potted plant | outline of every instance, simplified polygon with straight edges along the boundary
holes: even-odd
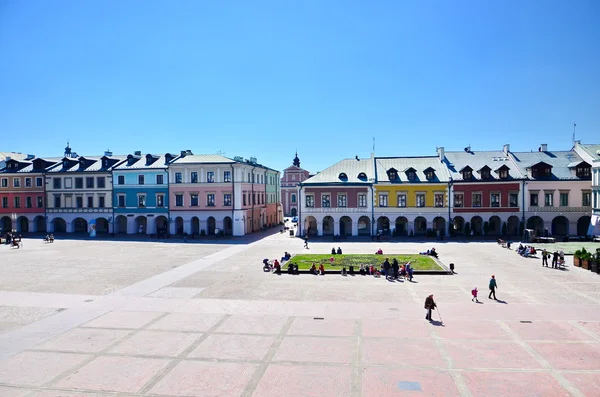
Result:
[[[581,250],[577,250],[574,252],[573,259],[573,265],[577,267],[581,267],[582,265],[582,260],[581,255],[582,257],[582,252]]]
[[[582,268],[586,269],[587,270],[591,270],[591,266],[593,258],[591,253],[586,251],[582,256],[583,261],[582,262]]]

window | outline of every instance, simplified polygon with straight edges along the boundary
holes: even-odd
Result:
[[[243,198],[243,205],[246,206],[247,204],[246,194],[244,191]]]
[[[502,179],[508,179],[509,175],[509,171],[508,168],[501,168],[499,172],[499,177]]]
[[[207,206],[211,207],[214,206],[215,206],[215,195],[213,194],[207,194]]]
[[[160,194],[159,193],[156,197],[157,207],[161,207],[161,208],[165,206],[164,201],[164,195]]]
[[[2,197],[2,208],[8,208],[8,197]]]
[[[3,188],[8,187],[8,178],[2,178],[1,183],[1,185]]]
[[[190,206],[198,207],[197,206],[199,205],[198,200],[198,194],[191,194],[190,197]]]
[[[256,182],[255,181],[255,175],[256,174],[252,173],[252,183]]]
[[[466,170],[462,172],[462,176],[464,180],[468,180],[472,179],[472,171],[470,170]]]
[[[61,208],[61,196],[59,195],[55,195],[54,198],[54,207],[57,208]]]
[[[97,188],[105,188],[106,186],[106,181],[105,177],[97,177]]]
[[[346,194],[338,194],[338,207],[347,207],[347,198]]]
[[[331,206],[330,199],[330,195],[328,194],[323,194],[322,197],[322,207],[324,208],[328,208]]]
[[[435,178],[435,172],[431,170],[428,170],[426,173],[426,178],[427,180],[431,180]]]
[[[434,196],[434,206],[439,208],[444,206],[444,194],[442,193],[436,193]]]
[[[138,175],[138,184],[140,185],[144,185],[145,180],[145,176],[143,175]]]
[[[139,194],[138,197],[138,207],[141,208],[145,208],[146,206],[146,195],[144,194]]]
[[[183,194],[176,194],[175,197],[175,206],[180,207],[184,206],[183,205]]]
[[[32,179],[30,178],[25,178],[25,187],[32,187]]]
[[[72,178],[69,177],[64,179],[64,188],[67,189],[71,189],[72,187],[72,182],[73,182]]]
[[[118,198],[118,207],[122,207],[121,208],[125,207],[125,195],[119,195]]]
[[[388,195],[386,194],[380,194],[379,197],[379,207],[388,207]]]
[[[75,189],[83,189],[83,178],[79,177],[75,178]]]
[[[539,205],[538,200],[538,194],[537,192],[535,193],[530,193],[530,206],[537,206]]]
[[[81,196],[77,196],[76,199],[76,208],[83,208],[83,197]]]
[[[586,166],[582,164],[576,168],[576,173],[577,177],[582,178],[590,178],[591,176],[591,167],[587,166]]]
[[[491,193],[491,207],[500,207],[500,194],[498,193]]]
[[[93,208],[94,206],[94,197],[92,196],[88,196],[87,199],[87,207],[89,208]]]
[[[118,185],[124,185],[125,183],[125,176],[123,175],[119,175],[117,179],[118,181]]]
[[[86,188],[94,188],[94,178],[92,177],[87,177],[86,180]]]
[[[518,193],[510,193],[509,196],[509,206],[512,207],[518,207]]]
[[[292,194],[291,197],[291,201],[292,203],[296,203],[297,201],[297,199],[296,194]]]
[[[358,197],[358,206],[363,208],[366,207],[367,207],[367,198],[366,194],[359,194]]]
[[[568,201],[568,193],[566,192],[561,192],[559,198],[560,206],[565,207],[569,206]]]
[[[198,183],[198,172],[191,172],[190,176],[191,180],[191,183]]]
[[[406,194],[398,194],[397,199],[398,203],[398,207],[406,207],[407,205]]]
[[[180,172],[176,172],[175,175],[175,183],[179,184],[182,183],[182,173]]]
[[[164,175],[156,175],[156,184],[160,185],[164,184]]]
[[[44,201],[42,196],[38,196],[37,199],[37,206],[38,208],[42,208],[44,205]]]
[[[256,204],[256,193],[252,193],[252,203],[253,205]]]
[[[416,207],[425,207],[426,203],[426,198],[425,194],[421,193],[417,193],[416,196]]]
[[[213,183],[215,182],[214,177],[214,173],[213,171],[209,171],[208,173],[207,171],[207,183]],[[253,177],[253,181],[254,183],[254,179]]]
[[[590,206],[591,204],[591,192],[583,192],[582,195],[582,206]]]
[[[56,189],[61,189],[61,178],[53,178],[53,188]]]
[[[43,178],[41,177],[37,177],[36,180],[36,187],[42,187],[43,185]]]
[[[481,178],[484,179],[490,179],[490,170],[486,168],[481,170]]]
[[[306,198],[306,207],[313,208],[314,206],[314,196],[312,195],[307,195]]]
[[[464,206],[464,195],[463,193],[457,194],[455,192],[454,197],[454,207],[458,207],[459,208]]]
[[[231,193],[225,193],[223,197],[223,205],[226,206],[231,206],[232,204],[232,197]]]
[[[224,171],[224,182],[231,182],[231,171]]]
[[[98,207],[101,208],[105,208],[105,197],[103,196],[99,196],[98,199]]]
[[[26,197],[26,203],[25,207],[27,208],[31,208],[33,207],[32,202],[32,197]]]
[[[18,197],[14,197],[14,208],[20,208],[21,204],[21,202],[20,197],[16,196]]]
[[[16,188],[20,187],[20,178],[13,178],[13,187],[17,187]]]
[[[407,175],[408,179],[412,181],[412,180],[416,179],[416,175],[415,171],[411,171],[413,170],[409,171],[408,170]]]
[[[481,207],[482,205],[482,194],[480,193],[472,193],[472,207]]]
[[[539,167],[537,168],[532,168],[531,173],[532,171],[532,177],[534,178],[543,177],[547,177],[551,175],[551,168],[549,167],[542,167],[544,168]]]
[[[553,205],[553,193],[544,193],[544,206],[547,207],[552,207]]]

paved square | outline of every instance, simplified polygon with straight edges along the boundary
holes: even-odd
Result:
[[[122,393],[128,396],[288,397],[485,396],[595,396],[600,394],[600,276],[570,265],[563,271],[542,268],[538,261],[526,259],[493,243],[435,242],[443,263],[455,262],[457,275],[416,275],[414,282],[392,282],[367,276],[264,274],[261,259],[303,252],[302,240],[277,233],[220,241],[224,244],[57,239],[52,245],[29,239],[20,251],[0,245],[0,255],[11,255],[4,264],[0,292],[0,397],[105,397]],[[335,243],[348,253],[374,252],[378,247],[389,253],[415,253],[431,248],[432,241],[410,240],[392,243],[348,242]],[[438,304],[432,324],[424,319],[423,299],[432,292]],[[492,273],[499,280],[498,301],[488,300],[486,286]],[[329,253],[331,241],[314,239],[310,252]],[[471,303],[470,290],[476,285],[480,290],[481,304]]]

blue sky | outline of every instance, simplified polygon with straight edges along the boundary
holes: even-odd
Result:
[[[508,142],[513,150],[536,150],[540,143],[549,143],[549,149],[570,149],[574,120],[577,124],[577,139],[600,144],[600,2],[592,0],[557,1],[553,0],[343,1],[332,0],[214,1],[129,1],[0,0],[0,150],[32,153],[41,156],[61,156],[67,138],[79,154],[97,154],[109,149],[116,153],[177,151],[190,148],[196,153],[225,152],[227,156],[257,157],[259,161],[278,170],[289,166],[297,148],[304,168],[317,172],[344,157],[369,156],[375,136],[377,155],[434,155],[436,146],[458,151],[470,144],[474,150],[499,149]]]

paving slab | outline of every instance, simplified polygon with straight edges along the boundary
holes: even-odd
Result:
[[[351,395],[351,370],[348,368],[340,368],[317,366],[300,366],[277,364],[272,364],[267,369],[252,397],[315,397],[319,396],[338,397],[346,397]]]
[[[573,396],[570,392],[563,388],[559,382],[552,376],[546,373],[526,372],[528,373],[510,372],[464,372],[463,376],[467,385],[473,396],[494,396],[511,397],[534,396],[551,396],[562,397]]]
[[[452,377],[448,371],[442,370],[417,370],[378,368],[365,368],[362,374],[362,397],[387,397],[419,395],[435,397],[439,397],[456,396],[460,395]]]

